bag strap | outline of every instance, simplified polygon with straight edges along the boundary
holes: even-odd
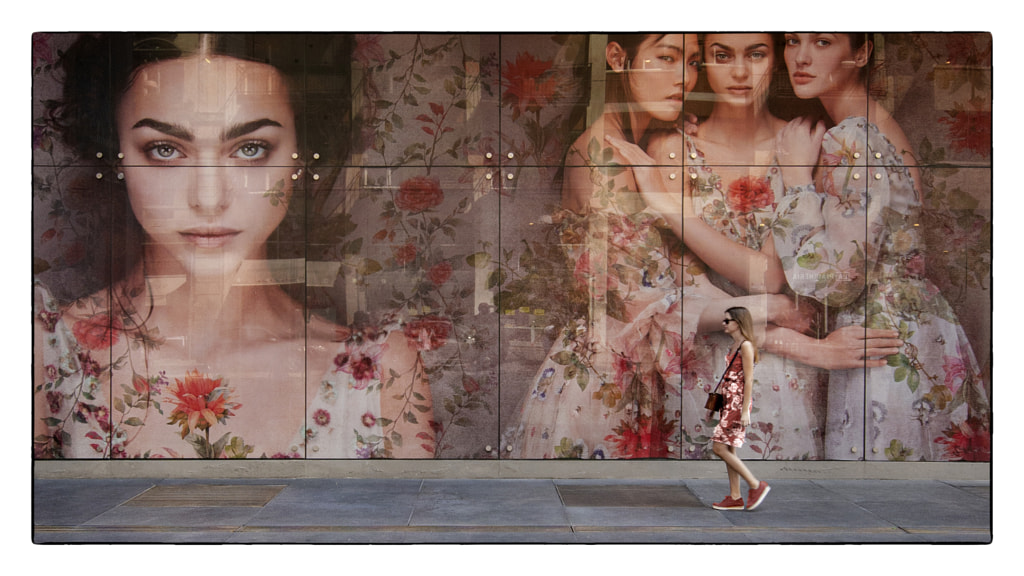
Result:
[[[727,374],[733,363],[736,357],[742,348],[742,344],[738,347],[734,353],[714,390],[715,394],[724,380],[725,375]]]

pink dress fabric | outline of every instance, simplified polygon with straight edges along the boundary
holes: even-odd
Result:
[[[746,428],[741,421],[741,416],[744,393],[744,373],[742,359],[737,351],[729,362],[719,390],[724,396],[724,402],[719,421],[715,428],[713,435],[713,441],[739,448],[743,445],[746,438]]]

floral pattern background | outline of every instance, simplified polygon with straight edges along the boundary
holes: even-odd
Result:
[[[604,44],[604,35],[480,34],[355,34],[352,43],[352,150],[343,166],[310,165],[310,172],[334,184],[310,195],[293,225],[306,227],[306,299],[309,311],[346,326],[394,324],[420,349],[433,394],[433,412],[416,415],[430,420],[431,438],[424,438],[438,458],[499,459],[501,437],[559,333],[587,311],[586,297],[573,290],[572,264],[562,251],[552,219],[560,201],[562,163],[566,149],[602,107],[603,57],[589,55],[593,44]],[[991,219],[992,41],[988,34],[877,34],[873,91],[905,129],[922,165],[927,276],[939,286],[961,320],[991,389]],[[111,267],[110,254],[93,248],[107,244],[111,208],[91,201],[97,187],[115,186],[112,158],[75,158],[56,136],[46,103],[59,97],[62,79],[55,64],[74,34],[33,34],[32,61],[33,87],[33,275],[51,291],[57,307],[100,288]],[[139,383],[137,399],[153,388],[206,395],[215,406],[209,418],[229,423],[233,408],[230,388],[219,389],[214,375],[180,375]],[[245,444],[205,437],[214,422],[191,416],[175,420],[185,434],[194,435],[197,457],[230,451],[244,455]],[[947,459],[974,459],[977,429],[949,430]],[[108,325],[78,338],[117,333]],[[99,407],[82,417],[98,419],[112,407]],[[182,401],[163,407],[171,419]],[[768,424],[752,434],[771,435]],[[764,449],[762,458],[785,452]]]

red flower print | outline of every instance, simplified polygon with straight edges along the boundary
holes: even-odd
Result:
[[[313,417],[313,421],[319,426],[325,426],[329,424],[331,419],[330,413],[323,409],[319,409],[314,412]]]
[[[452,274],[453,269],[451,263],[447,261],[443,261],[430,268],[430,269],[427,273],[427,277],[435,286],[439,287],[446,283]]]
[[[382,63],[386,61],[386,55],[384,49],[380,44],[381,34],[357,34],[355,37],[356,45],[352,55],[355,60],[365,65],[373,65]]]
[[[132,381],[133,388],[141,395],[145,395],[149,390],[149,384],[146,378],[136,373],[137,374],[133,374]]]
[[[462,382],[464,390],[469,394],[473,394],[481,389],[479,382],[473,378],[468,376],[463,376]]]
[[[946,34],[947,46],[947,63],[956,66],[965,66],[987,67],[991,66],[989,59],[992,47],[991,42],[985,42],[983,48],[979,50],[975,43],[976,35],[967,33]]]
[[[46,398],[50,412],[55,414],[59,412],[61,408],[63,401],[63,396],[61,393],[53,391],[48,391],[46,394]]]
[[[605,441],[611,443],[614,447],[615,456],[623,458],[663,458],[669,456],[667,440],[675,430],[676,420],[666,421],[663,411],[659,410],[653,419],[645,415],[640,414],[635,422],[622,421],[612,430],[616,433],[605,436]]]
[[[748,176],[736,180],[730,184],[727,194],[727,201],[732,211],[743,213],[770,206],[775,202],[774,193],[766,177],[759,178]]]
[[[103,350],[109,348],[118,341],[119,334],[123,327],[119,319],[104,313],[100,313],[81,320],[76,321],[72,328],[76,340],[84,347],[91,350]]]
[[[222,384],[222,378],[213,379],[194,370],[186,373],[184,381],[175,378],[175,384],[167,390],[171,394],[170,402],[174,404],[174,409],[169,418],[169,424],[180,424],[182,439],[194,430],[207,430],[217,422],[221,422],[234,414],[233,410],[240,408],[241,404],[229,401],[233,390]]]
[[[34,33],[32,36],[32,52],[33,66],[41,61],[51,64],[53,63],[53,52],[49,44],[52,35],[48,33]]]
[[[376,422],[376,418],[371,412],[367,412],[362,415],[361,419],[362,423],[365,427],[370,428],[374,426]]]
[[[48,332],[54,332],[56,324],[60,317],[60,314],[55,312],[44,311],[39,314],[39,319],[43,325],[44,329]]]
[[[943,431],[944,437],[935,438],[936,443],[945,445],[945,457],[950,460],[983,462],[991,460],[991,454],[990,433],[979,418],[972,417],[958,424],[952,422],[947,429]]]
[[[549,60],[538,60],[527,51],[517,55],[514,63],[506,60],[502,73],[502,81],[505,91],[502,95],[503,102],[510,106],[513,111],[513,120],[517,119],[523,111],[537,112],[557,97],[558,93],[558,85],[557,78],[547,74],[552,67],[553,62]]]
[[[380,368],[377,361],[380,354],[379,348],[375,353],[368,354],[366,350],[353,346],[357,350],[343,352],[337,355],[334,360],[336,371],[350,374],[354,381],[351,385],[352,389],[361,390],[366,389],[369,384],[380,376]]]
[[[443,202],[444,194],[437,179],[423,176],[411,178],[402,183],[395,201],[396,208],[410,212],[421,212],[437,206]]]
[[[92,359],[90,355],[87,351],[83,351],[78,354],[78,358],[80,365],[80,367],[85,377],[99,377],[102,369],[99,364],[99,363]]]
[[[417,254],[416,246],[412,244],[406,244],[394,250],[394,258],[397,265],[404,265],[414,260]]]
[[[451,321],[435,315],[429,315],[414,319],[403,326],[403,332],[408,339],[414,343],[417,349],[427,351],[439,348],[447,342],[451,327]]]
[[[968,367],[960,356],[944,356],[943,370],[945,374],[944,384],[954,395],[963,383],[965,379],[969,377]]]
[[[580,255],[576,262],[573,275],[579,287],[586,288],[593,273],[590,263],[590,252],[588,251]]]
[[[915,253],[906,261],[905,268],[908,274],[919,277],[923,277],[925,270],[925,263],[924,256],[920,253]]]
[[[986,156],[991,153],[992,125],[992,116],[991,111],[977,110],[967,110],[958,105],[956,109],[947,112],[948,117],[939,118],[940,122],[948,126],[950,145],[953,149],[963,152],[967,151]]]

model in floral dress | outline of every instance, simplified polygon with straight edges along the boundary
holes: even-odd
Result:
[[[518,420],[503,437],[503,454],[513,458],[613,458],[678,457],[681,334],[680,269],[681,242],[659,212],[649,209],[640,197],[630,163],[608,144],[611,136],[635,143],[644,141],[652,124],[669,127],[679,118],[683,97],[696,83],[696,65],[679,66],[678,55],[697,53],[695,38],[677,34],[610,35],[606,49],[611,99],[621,106],[609,107],[576,141],[566,155],[563,207],[553,218],[572,266],[571,274],[589,304],[587,312],[563,330],[525,394]]]
[[[916,187],[918,171],[908,139],[890,113],[869,95],[866,82],[873,45],[868,35],[862,34],[787,33],[785,59],[796,96],[806,99],[817,98],[836,125],[826,131],[825,123],[796,118],[780,132],[778,154],[785,159],[786,196],[779,200],[774,238],[789,284],[795,292],[817,299],[835,313],[834,331],[850,327],[863,330],[888,329],[898,334],[903,346],[873,363],[830,372],[826,440],[827,456],[839,459],[901,460],[989,460],[989,405],[974,353],[955,313],[935,285],[927,279],[921,230],[921,197]]]
[[[834,327],[857,326],[898,330],[904,346],[898,355],[889,356],[887,366],[830,371],[826,455],[836,459],[857,459],[865,441],[866,459],[913,460],[988,459],[986,443],[978,439],[967,453],[946,449],[957,446],[956,437],[987,435],[987,402],[975,356],[957,317],[936,286],[925,277],[924,248],[919,227],[921,207],[910,172],[896,148],[879,129],[864,118],[847,118],[824,135],[821,150],[820,190],[813,185],[790,187],[779,204],[774,239],[793,290],[818,300],[836,312]]]
[[[773,459],[818,459],[823,457],[824,415],[826,372],[778,354],[763,351],[754,388],[755,407],[746,458],[759,457]],[[702,221],[722,234],[722,242],[730,242],[758,251],[769,241],[774,219],[775,198],[782,195],[777,165],[767,166],[761,175],[751,175],[727,182],[709,165],[697,139],[685,137],[687,179],[694,211]],[[715,422],[706,420],[706,411],[702,410],[704,396],[715,383],[706,376],[695,387],[685,381],[683,407],[684,432],[693,439],[693,446],[684,449],[697,455],[703,448],[706,437],[702,432],[710,428]],[[719,363],[732,341],[719,333],[695,334],[693,357],[714,359],[713,373],[720,373],[724,367]],[[746,296],[745,291],[711,268],[705,268],[703,281],[712,284],[730,296]]]

